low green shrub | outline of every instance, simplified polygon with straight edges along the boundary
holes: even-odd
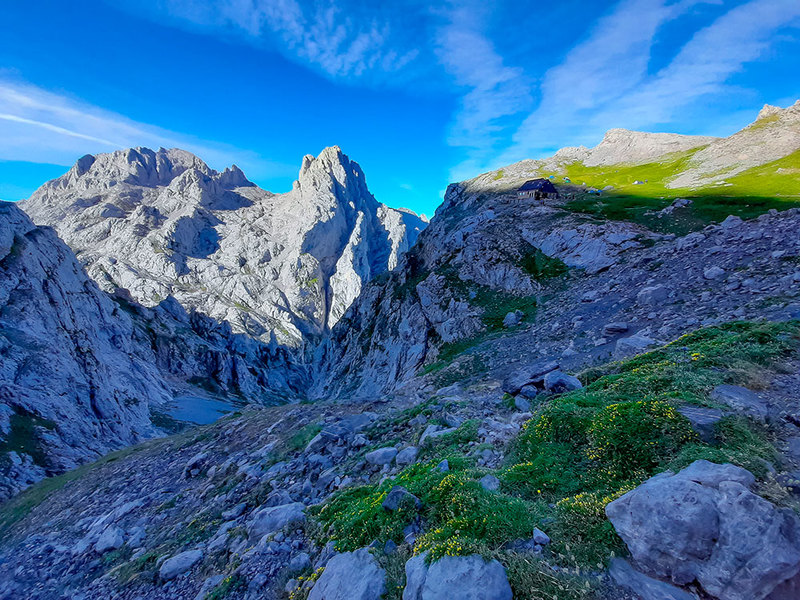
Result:
[[[482,473],[451,462],[449,472],[440,472],[436,467],[436,460],[413,465],[403,470],[394,481],[344,490],[320,507],[315,507],[312,512],[341,550],[351,550],[365,546],[376,540],[382,543],[390,539],[401,542],[403,529],[417,517],[417,511],[412,504],[401,506],[399,510],[388,512],[381,504],[393,486],[400,484],[424,503],[419,516],[427,523],[427,530],[418,540],[414,548],[417,553],[429,550],[434,558],[446,555],[464,555],[500,548],[504,543],[517,538],[529,537],[540,516],[546,509],[543,503],[538,504],[502,493],[487,491],[477,482]]]
[[[440,460],[458,451],[465,452],[469,443],[478,440],[478,435],[479,421],[474,419],[470,419],[461,424],[456,430],[450,433],[433,438],[429,438],[424,442],[422,450],[423,454],[426,458],[437,458]]]
[[[432,527],[416,541],[415,552],[419,553],[428,550],[433,560],[445,555],[466,555],[485,552],[486,548],[497,549],[507,542],[518,538],[529,537],[538,522],[537,510],[532,503],[504,494],[485,490],[479,482],[464,472],[449,472],[425,497],[431,508],[429,517]]]
[[[221,600],[238,590],[247,587],[247,580],[240,573],[234,573],[224,578],[213,590],[212,590],[205,595],[205,600]]]
[[[476,469],[467,454],[477,439],[477,422],[467,421],[455,432],[422,449],[423,461],[402,470],[394,480],[342,491],[312,512],[342,551],[392,539],[399,542],[404,528],[417,518],[426,525],[413,550],[415,554],[429,549],[432,557],[478,553],[499,558],[507,568],[516,598],[587,598],[594,588],[582,569],[600,570],[610,557],[626,551],[604,513],[606,505],[653,475],[668,469],[677,470],[700,458],[740,465],[762,478],[777,457],[769,429],[743,416],[727,416],[717,424],[714,443],[702,442],[678,410],[682,404],[712,404],[708,393],[719,383],[755,385],[786,362],[796,357],[800,339],[800,323],[733,323],[696,331],[660,349],[582,374],[587,387],[544,400],[509,448],[506,465],[498,473],[502,490],[488,493],[477,480],[488,471]],[[548,562],[562,567],[559,572],[507,549],[508,542],[530,538],[535,525],[546,531],[553,541],[544,552]],[[419,512],[409,505],[389,514],[380,504],[394,485],[403,485],[423,502]],[[450,472],[442,473],[434,467],[443,455],[450,461]]]
[[[688,420],[669,404],[659,401],[637,401],[612,404],[599,411],[592,420],[587,432],[589,443],[587,454],[592,463],[599,466],[604,481],[626,481],[632,479],[641,479],[672,460],[684,445],[698,439]]]

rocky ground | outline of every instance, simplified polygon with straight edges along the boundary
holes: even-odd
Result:
[[[523,424],[581,383],[552,369],[572,372],[646,350],[701,327],[737,320],[794,318],[799,283],[796,232],[800,214],[792,210],[746,222],[733,219],[683,238],[662,237],[629,246],[606,269],[570,271],[541,283],[535,319],[518,324],[514,312],[500,331],[480,336],[460,354],[394,392],[363,400],[340,400],[246,410],[216,424],[129,449],[45,483],[8,504],[3,510],[2,597],[15,598],[375,598],[405,585],[404,598],[428,598],[463,581],[492,591],[488,598],[510,598],[509,578],[518,598],[521,577],[533,577],[530,590],[563,598],[624,598],[632,592],[642,598],[747,597],[792,598],[793,582],[772,593],[800,562],[800,537],[797,518],[773,505],[792,506],[800,452],[797,362],[763,368],[746,382],[758,392],[727,384],[704,389],[710,405],[678,405],[698,434],[708,435],[725,415],[738,414],[769,425],[768,441],[781,455],[763,463],[745,463],[759,475],[694,463],[696,475],[657,480],[666,489],[655,497],[695,493],[704,508],[683,538],[678,525],[685,515],[647,504],[628,511],[608,512],[637,569],[621,558],[593,568],[566,552],[560,513],[536,513],[544,505],[530,504],[537,530],[487,550],[499,563],[449,556],[448,541],[436,541],[430,548],[445,555],[430,568],[409,556],[416,542],[419,552],[431,542],[426,522],[410,518],[389,542],[381,525],[352,542],[379,540],[370,552],[337,552],[332,541],[352,539],[318,509],[336,501],[338,490],[392,484],[392,478],[416,492],[415,469],[443,469],[442,457],[449,457],[452,474],[479,483],[483,491],[502,489],[501,518],[515,514],[516,492],[508,488]],[[738,509],[762,515],[749,525],[747,567],[728,557],[727,542],[702,541],[707,522],[728,514],[721,530],[743,532]],[[698,560],[678,573],[670,561],[683,561],[691,545],[703,543],[716,562]],[[757,579],[719,581],[718,572],[741,573],[743,568],[765,570]],[[635,515],[665,513],[651,532]],[[389,491],[368,487],[377,499],[386,503]],[[399,511],[408,491],[396,493]],[[623,497],[633,505],[639,496]],[[658,539],[671,544],[659,550]]]
[[[695,408],[691,423],[700,431],[726,414],[745,413],[770,424],[770,441],[790,441],[788,452],[756,477],[742,469],[697,462],[675,479],[656,478],[609,506],[608,513],[639,568],[668,582],[649,578],[620,558],[612,562],[610,571],[583,563],[573,566],[565,553],[561,516],[541,516],[544,504],[528,506],[537,515],[529,539],[508,539],[496,561],[450,556],[449,546],[430,546],[445,556],[428,569],[421,557],[409,560],[413,546],[424,548],[430,532],[424,519],[402,518],[403,530],[389,542],[379,520],[373,530],[356,532],[376,539],[369,551],[337,552],[333,540],[345,551],[353,532],[340,529],[317,509],[340,497],[338,491],[382,484],[394,494],[377,494],[385,514],[400,513],[410,492],[392,487],[397,481],[415,490],[409,471],[430,469],[444,480],[450,474],[474,479],[481,495],[512,502],[506,492],[522,425],[532,417],[530,402],[544,408],[581,382],[552,370],[545,378],[520,367],[501,386],[514,391],[516,399],[495,386],[461,385],[366,403],[330,402],[249,409],[217,423],[120,451],[98,462],[41,484],[6,505],[2,511],[3,541],[0,556],[0,597],[5,598],[340,598],[399,598],[404,585],[403,598],[439,598],[445,589],[457,595],[461,585],[486,591],[480,598],[511,598],[507,569],[517,598],[628,598],[632,588],[642,598],[694,598],[704,590],[717,598],[761,598],[800,565],[800,522],[791,510],[779,510],[761,496],[791,507],[797,467],[800,429],[796,424],[800,386],[795,364],[761,370],[758,394],[733,385],[718,385],[710,394],[724,410]],[[680,494],[692,493],[701,500],[688,525]],[[510,560],[527,561],[531,589],[520,594],[519,565]],[[501,523],[514,518],[514,503],[495,507]],[[712,563],[685,554],[699,544],[708,549]],[[728,520],[719,525],[726,534],[708,533],[717,512]],[[792,598],[795,583],[785,584],[786,594],[768,598]],[[621,501],[636,505],[636,511],[615,508]],[[518,392],[526,386],[539,389],[536,395]],[[650,495],[645,490],[658,484],[664,490]],[[648,526],[647,515],[664,514]],[[748,578],[747,573],[759,569],[758,577]],[[366,526],[357,518],[352,529]]]
[[[796,318],[800,313],[800,244],[793,233],[800,222],[800,211],[767,214],[752,222],[744,222],[734,217],[686,237],[660,239],[651,246],[628,249],[621,261],[594,275],[576,271],[546,285],[538,296],[540,301],[533,322],[504,329],[501,335],[483,340],[458,360],[468,363],[474,354],[498,380],[521,365],[542,358],[554,358],[567,368],[580,368],[591,363],[624,357],[703,326],[739,319],[768,318]]]
[[[398,257],[403,241],[389,231],[391,250],[372,252],[365,220],[373,217],[313,219],[307,239],[337,260],[316,262],[314,284],[347,297],[336,305],[316,304],[307,290],[294,291],[315,306],[306,316],[321,330],[333,326],[314,346],[289,357],[280,346],[235,333],[231,327],[167,299],[148,309],[121,291],[111,296],[92,283],[52,230],[35,227],[15,208],[0,229],[3,378],[37,400],[23,412],[22,392],[5,401],[2,448],[14,473],[31,473],[23,447],[46,462],[37,440],[58,439],[67,428],[57,410],[63,395],[75,393],[81,427],[98,429],[94,437],[82,434],[88,449],[111,421],[129,437],[125,443],[149,436],[154,406],[138,403],[138,387],[149,385],[167,397],[177,391],[206,388],[209,396],[239,397],[245,405],[237,412],[215,423],[116,451],[99,460],[42,482],[0,506],[0,598],[145,599],[431,600],[444,597],[504,600],[512,598],[575,600],[788,600],[798,597],[800,587],[800,209],[768,212],[745,222],[737,217],[706,225],[693,216],[689,235],[656,233],[643,220],[613,221],[574,210],[572,194],[544,204],[518,199],[507,179],[528,177],[530,164],[451,185],[436,216],[404,257]],[[269,194],[258,200],[237,171],[214,174],[183,156],[122,161],[162,208],[176,201],[176,186],[196,191],[190,222],[211,226],[210,218],[252,207],[217,206],[232,194],[256,204],[277,201]],[[303,196],[303,189],[329,192],[337,200],[368,194],[359,171],[334,151],[306,158],[298,185],[287,197]],[[669,148],[724,147],[725,141],[611,132],[604,146],[578,150],[584,160],[612,165],[620,150],[647,161]],[[793,145],[795,109],[767,110],[742,139],[761,139],[764,131],[790,120],[779,146]],[[691,206],[687,199],[650,212],[647,222],[684,219]],[[152,229],[194,246],[191,254],[210,239],[181,233],[179,210],[170,229]],[[395,269],[365,282],[376,273],[347,268],[374,259]],[[117,385],[100,398],[120,405],[104,414],[104,403],[81,391]],[[237,264],[224,250],[211,270],[236,264],[244,276],[251,257]],[[88,206],[93,228],[119,217]],[[352,233],[332,236],[346,245],[329,254],[327,226]],[[279,390],[284,406],[246,405]],[[95,162],[81,161],[67,178],[81,180]],[[126,377],[114,381],[104,370],[114,369]],[[86,320],[96,304],[103,319]],[[20,317],[31,323],[21,335]]]
[[[441,210],[395,277],[371,283],[321,347],[318,359],[322,368],[313,390],[318,396],[378,393],[420,384],[413,377],[419,369],[437,371],[440,379],[463,380],[473,374],[483,379],[501,379],[514,365],[545,357],[557,359],[570,369],[644,349],[660,340],[669,340],[700,326],[740,318],[771,318],[795,314],[800,280],[797,242],[792,233],[800,220],[797,210],[773,211],[747,223],[736,216],[681,237],[656,234],[634,223],[600,221],[564,210],[565,200],[551,201],[544,206],[518,200],[513,192],[487,191],[483,181],[452,186]],[[529,268],[538,249],[561,263],[543,262],[545,270],[556,268],[556,275]],[[519,311],[516,325],[502,324],[507,311]]]

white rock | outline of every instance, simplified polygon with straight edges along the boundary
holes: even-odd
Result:
[[[269,343],[273,337],[281,344],[298,347],[303,341],[298,321],[311,332],[320,333],[337,322],[369,279],[395,266],[401,253],[410,247],[426,223],[408,210],[395,210],[377,202],[367,188],[363,171],[336,147],[325,148],[318,157],[306,156],[292,191],[276,195],[254,186],[237,167],[219,173],[209,168],[201,159],[183,150],[132,149],[82,158],[67,174],[44,185],[21,204],[37,224],[51,225],[80,256],[92,277],[108,291],[121,286],[146,306],[154,306],[170,295],[185,307],[196,309],[216,319],[229,321],[236,332],[252,333]]]

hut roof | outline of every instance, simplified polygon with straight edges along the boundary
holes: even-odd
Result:
[[[549,179],[539,178],[540,179],[527,180],[519,189],[519,191],[540,191],[544,193],[558,193],[553,183]]]

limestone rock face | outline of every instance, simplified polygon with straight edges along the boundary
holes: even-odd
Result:
[[[794,581],[800,571],[800,521],[791,510],[779,508],[747,489],[756,480],[748,471],[732,465],[718,465],[704,461],[697,461],[677,474],[664,473],[655,477],[606,506],[606,514],[628,547],[634,560],[652,575],[683,585],[696,580],[705,592],[715,598],[727,600],[758,600],[771,597],[772,592],[796,585]]]
[[[750,168],[768,163],[784,157],[800,149],[800,100],[793,105],[784,109],[767,105],[763,108],[754,122],[747,127],[727,138],[716,140],[696,153],[685,170],[668,184],[674,188],[713,184],[722,185],[725,179]]]
[[[575,159],[582,160],[587,167],[602,166],[624,163],[630,163],[639,164],[651,162],[667,154],[675,152],[681,152],[709,144],[720,139],[706,136],[693,136],[665,133],[652,133],[633,131],[622,129],[612,129],[607,131],[602,141],[592,149],[578,148],[566,148],[559,151],[558,155]]]
[[[136,301],[152,308],[170,295],[186,308],[232,324],[234,333],[246,333],[260,340],[291,347],[301,347],[304,334],[318,335],[337,322],[368,279],[396,266],[399,256],[411,246],[426,223],[409,211],[396,211],[377,202],[368,190],[363,171],[336,147],[326,148],[318,157],[306,156],[292,191],[275,195],[252,184],[236,166],[219,174],[188,151],[138,148],[81,158],[65,175],[42,186],[31,198],[20,203],[37,224],[53,226],[104,290],[127,289]]]
[[[0,432],[3,450],[0,456],[0,500],[5,499],[46,476],[62,472],[108,452],[165,433],[150,420],[155,413],[169,414],[175,395],[214,396],[267,404],[295,394],[307,385],[307,368],[294,360],[285,349],[269,345],[245,335],[233,333],[231,326],[196,312],[188,312],[171,296],[150,309],[139,305],[119,289],[113,296],[104,292],[89,278],[73,253],[49,227],[38,227],[14,204],[0,202]]]
[[[596,224],[552,206],[539,206],[529,202],[519,202],[513,192],[497,195],[487,193],[492,184],[482,177],[449,186],[443,202],[432,221],[394,271],[369,283],[315,353],[319,373],[311,393],[316,396],[351,394],[367,396],[392,390],[414,375],[422,365],[434,362],[443,345],[467,339],[503,325],[508,309],[497,315],[491,313],[494,302],[531,316],[542,276],[531,266],[543,256],[565,269],[573,268],[589,274],[597,274],[620,262],[631,251],[642,248],[642,241],[653,235],[631,222]]]
[[[49,473],[65,470],[107,451],[142,440],[157,433],[150,422],[150,407],[165,403],[172,396],[157,367],[137,355],[133,320],[89,279],[71,251],[50,228],[36,227],[23,212],[11,203],[0,203],[0,400],[0,438],[19,440],[0,464],[0,500],[8,497]]]

